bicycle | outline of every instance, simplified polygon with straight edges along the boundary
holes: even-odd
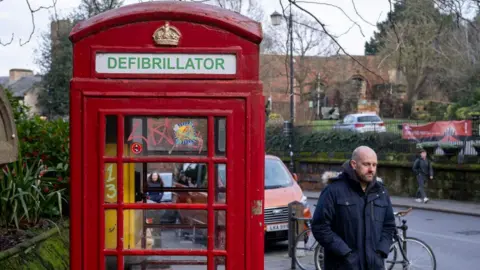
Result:
[[[295,240],[295,244],[293,248],[293,256],[296,264],[300,269],[305,270],[319,270],[323,269],[323,262],[324,258],[323,253],[323,247],[318,244],[311,231],[311,219],[305,221],[307,228],[298,235]]]
[[[394,238],[394,242],[390,248],[388,257],[385,261],[385,268],[388,270],[393,270],[397,264],[401,267],[396,269],[408,270],[412,269],[431,270],[436,270],[436,258],[430,246],[418,238],[410,237],[406,236],[406,231],[408,230],[407,221],[401,218],[409,214],[412,210],[412,207],[406,210],[395,212],[394,215],[397,220],[396,225],[397,230],[395,231]],[[415,255],[422,259],[426,259],[430,262],[430,266],[420,265],[416,265],[416,260],[412,259]],[[402,260],[397,261],[397,256],[401,255]],[[420,254],[422,250],[426,251],[425,255]],[[401,234],[397,233],[399,229],[403,232]],[[392,260],[388,258],[393,257]]]

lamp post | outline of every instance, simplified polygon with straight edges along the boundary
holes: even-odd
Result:
[[[295,173],[294,156],[293,148],[294,142],[294,77],[293,42],[293,27],[292,10],[292,6],[290,3],[290,13],[288,19],[288,27],[290,58],[290,82],[289,80],[290,88],[290,121],[285,121],[284,126],[285,132],[289,133],[289,144],[290,166],[291,173]],[[275,11],[275,12],[271,14],[272,25],[276,26],[281,25],[283,15]],[[291,0],[289,1],[295,1]]]

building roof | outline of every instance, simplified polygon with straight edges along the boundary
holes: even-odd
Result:
[[[37,75],[33,76],[29,76],[23,77],[11,83],[7,83],[4,87],[9,89],[13,94],[14,97],[22,97],[30,90],[35,86],[36,86],[41,82],[42,78],[41,76]]]
[[[7,83],[8,85],[9,80],[9,76],[0,76],[0,86],[2,87],[6,87]]]

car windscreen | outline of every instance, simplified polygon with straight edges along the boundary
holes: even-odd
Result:
[[[372,116],[360,116],[356,119],[358,119],[358,122],[380,122],[382,121],[379,117],[375,115],[370,115]]]
[[[292,185],[292,179],[287,169],[283,166],[282,161],[278,160],[266,159],[265,162],[265,189],[273,189],[278,188],[287,187]]]

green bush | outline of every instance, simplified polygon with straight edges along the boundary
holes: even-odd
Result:
[[[42,171],[43,179],[54,179],[54,184],[48,189],[51,193],[60,190],[63,197],[61,209],[67,214],[69,209],[68,205],[69,195],[69,123],[61,119],[52,121],[38,116],[29,117],[29,108],[23,105],[17,100],[7,90],[7,95],[15,115],[15,120],[19,142],[19,154],[18,163],[32,168],[38,167],[39,162],[43,168]],[[51,209],[45,209],[43,214],[50,215],[55,215],[57,210]],[[24,181],[15,175],[10,175],[12,181]],[[11,163],[8,167],[21,166],[15,163]],[[50,193],[43,195],[48,196]],[[4,213],[0,213],[2,217]],[[6,183],[1,183],[8,186]]]
[[[17,131],[19,135],[19,139],[20,153],[26,158],[41,158],[46,165],[50,167],[56,167],[57,164],[61,163],[68,164],[69,158],[69,124],[61,119],[52,121],[48,120],[44,120],[38,116],[25,120],[17,122]]]
[[[294,135],[295,152],[307,152],[311,153],[328,152],[352,152],[357,146],[364,145],[371,147],[378,153],[402,152],[411,153],[415,151],[415,144],[401,138],[401,134],[388,132],[382,133],[356,133],[352,132],[328,130],[322,131],[315,131],[308,127],[296,128]],[[287,136],[283,134],[283,130],[281,126],[268,126],[266,130],[266,149],[267,153],[272,152],[274,153],[288,150],[289,141]]]
[[[0,179],[0,227],[7,227],[15,225],[16,229],[36,225],[40,220],[40,218],[52,218],[61,216],[63,203],[65,199],[64,195],[65,189],[59,188],[58,179],[44,176],[50,171],[43,163],[41,159],[31,159],[27,162],[21,155],[18,160],[3,167]]]

